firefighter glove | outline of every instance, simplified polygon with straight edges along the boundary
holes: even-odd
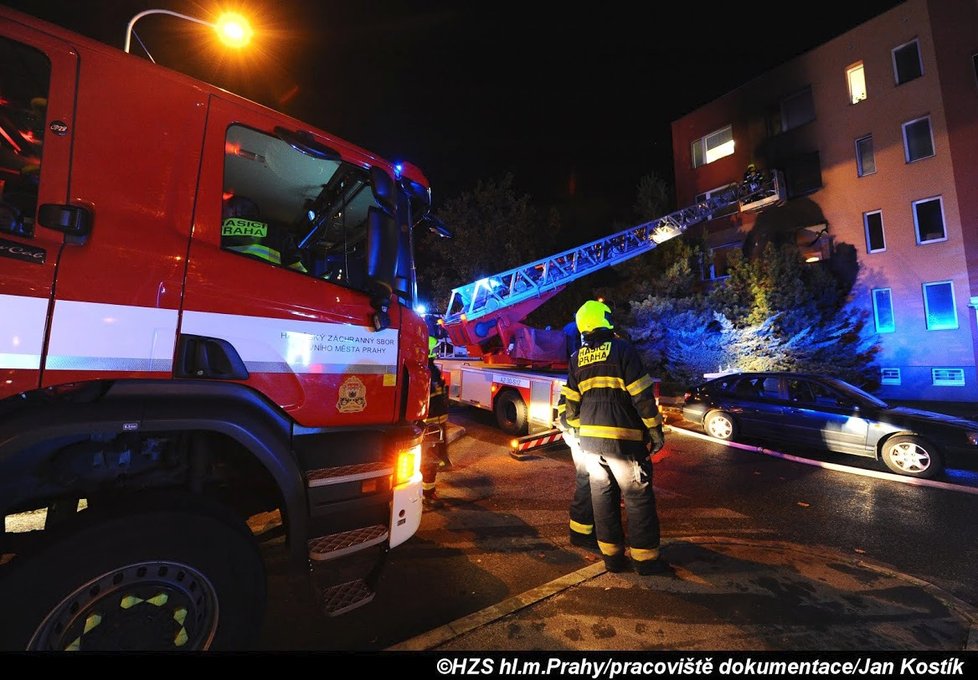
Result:
[[[650,453],[654,454],[663,448],[665,441],[663,429],[661,425],[659,425],[649,429],[649,433],[651,442]]]

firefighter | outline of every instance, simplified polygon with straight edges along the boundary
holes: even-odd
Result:
[[[661,415],[656,404],[653,381],[643,367],[639,355],[631,343],[614,334],[609,307],[601,301],[589,300],[577,311],[576,320],[582,335],[582,347],[571,359],[564,393],[566,405],[563,424],[577,433],[589,475],[597,542],[607,570],[613,572],[627,571],[630,563],[640,575],[671,574],[673,569],[660,558],[660,529],[653,486],[651,456],[665,445]],[[622,499],[628,519],[628,556],[621,512]]]
[[[447,425],[449,401],[446,384],[440,370],[434,360],[434,349],[438,341],[429,335],[429,362],[430,380],[428,413],[425,423],[424,445],[422,457],[422,487],[425,506],[434,507],[436,498],[436,479],[438,471],[451,469],[451,462],[448,456],[447,445]]]
[[[302,263],[300,254],[291,235],[279,226],[261,220],[259,208],[252,199],[240,195],[232,195],[224,199],[222,214],[222,248],[256,257],[276,265],[285,265],[289,268],[307,274],[307,269]]]

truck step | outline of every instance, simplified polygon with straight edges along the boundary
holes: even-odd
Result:
[[[358,607],[365,605],[373,600],[375,593],[362,578],[335,585],[322,591],[322,599],[323,611],[330,617],[338,616]]]
[[[307,487],[316,487],[362,480],[391,475],[394,471],[390,463],[380,462],[368,463],[310,470],[306,472]]]
[[[310,560],[319,561],[325,561],[342,557],[381,543],[387,540],[389,535],[387,527],[383,525],[374,525],[366,527],[336,533],[314,538],[308,541],[308,552]]]

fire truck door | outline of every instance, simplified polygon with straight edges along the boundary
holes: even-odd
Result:
[[[392,318],[393,326],[376,332],[371,325],[372,308],[365,288],[364,231],[374,200],[366,165],[355,150],[346,150],[351,162],[341,160],[331,141],[295,132],[296,122],[269,111],[213,96],[209,106],[175,373],[245,381],[286,410],[301,424],[311,426],[394,422],[400,379],[397,372],[400,318]],[[221,357],[221,361],[199,361],[212,355]]]

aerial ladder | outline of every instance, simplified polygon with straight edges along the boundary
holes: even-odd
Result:
[[[452,346],[463,349],[468,359],[452,361],[441,359],[442,369],[449,377],[449,395],[455,401],[494,411],[500,428],[513,435],[527,434],[527,430],[545,430],[546,444],[554,440],[552,426],[560,386],[565,382],[568,354],[564,330],[540,330],[522,323],[527,316],[561,291],[573,281],[648,252],[668,240],[685,233],[691,226],[737,211],[756,212],[785,202],[784,179],[778,170],[746,174],[743,181],[711,193],[707,199],[642,224],[538,260],[469,283],[452,290],[447,310],[438,321]]]
[[[660,244],[685,232],[690,227],[736,206],[741,212],[756,211],[784,201],[783,180],[779,172],[772,171],[762,176],[729,186],[711,195],[705,200],[650,221],[576,247],[467,284],[453,289],[441,324],[453,345],[465,347],[469,356],[479,356],[486,364],[505,366],[527,366],[558,369],[566,367],[566,350],[562,345],[564,336],[561,331],[542,331],[525,326],[522,322],[528,315],[558,293],[571,282],[609,266],[614,266],[650,251]]]

